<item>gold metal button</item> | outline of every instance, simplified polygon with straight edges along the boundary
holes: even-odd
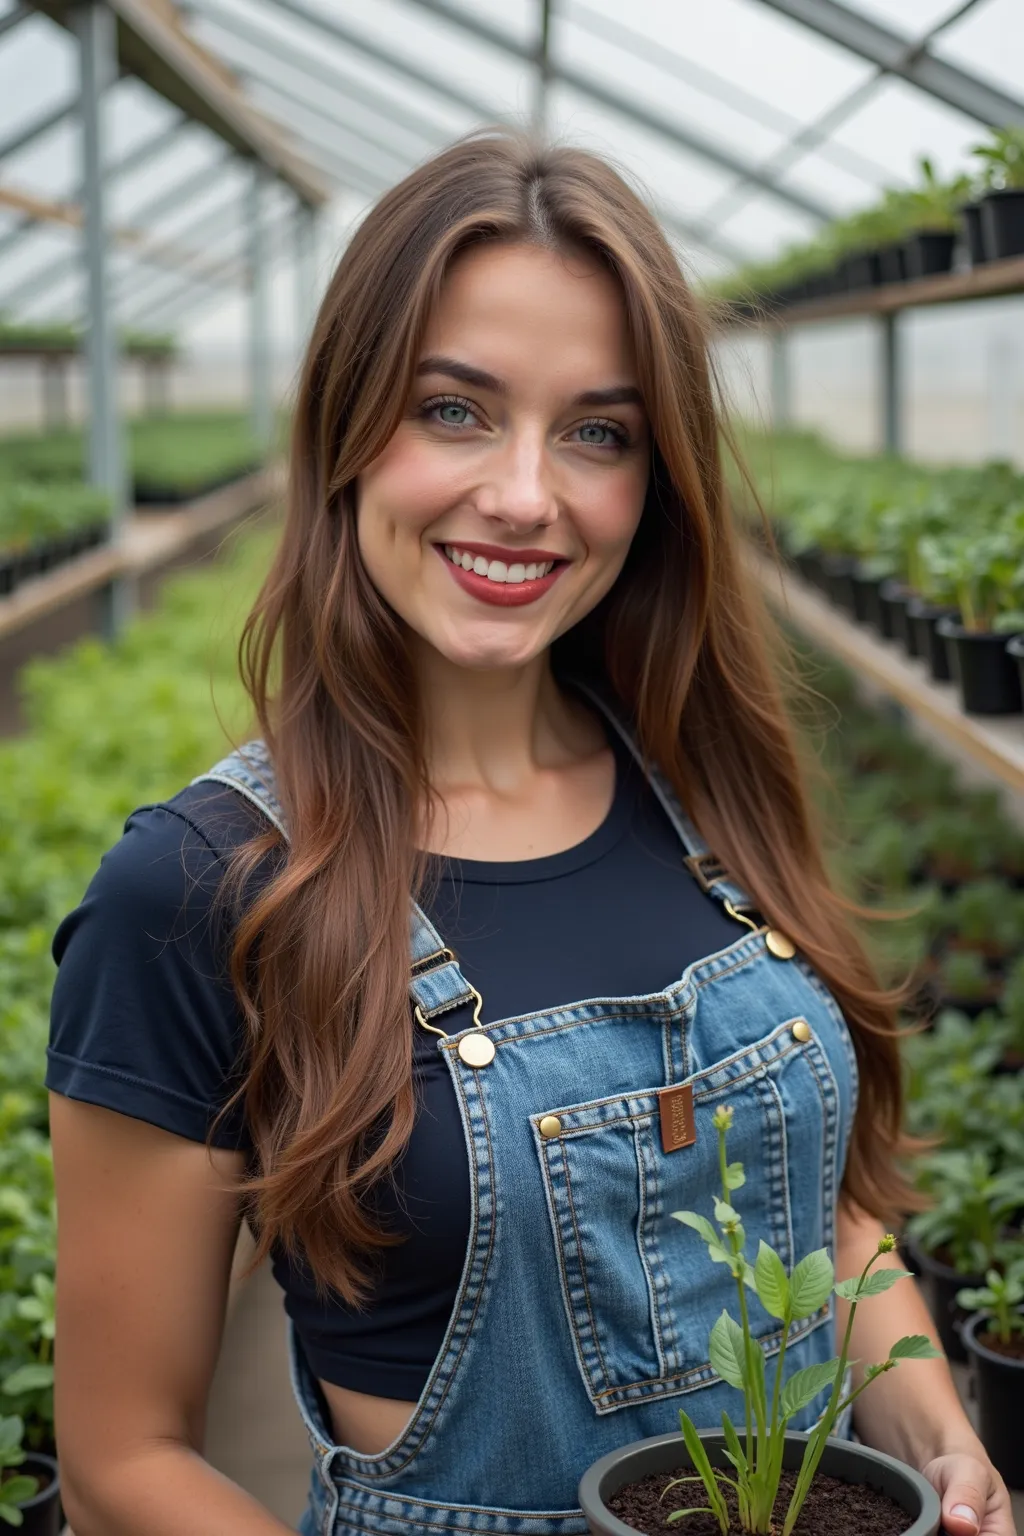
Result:
[[[791,1030],[792,1037],[800,1043],[806,1043],[810,1041],[812,1037],[812,1032],[810,1027],[805,1020],[799,1019],[792,1025]]]
[[[496,1052],[495,1045],[489,1036],[479,1031],[463,1036],[458,1045],[458,1053],[462,1061],[472,1068],[478,1069],[488,1066],[494,1059]]]
[[[546,1138],[550,1138],[558,1136],[561,1132],[562,1127],[561,1122],[558,1116],[549,1114],[544,1116],[539,1123],[539,1130],[541,1135]]]
[[[791,960],[796,955],[796,948],[792,940],[779,930],[769,929],[765,935],[765,943],[771,955],[780,960]]]

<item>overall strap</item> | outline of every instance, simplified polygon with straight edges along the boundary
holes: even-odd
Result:
[[[410,915],[410,993],[421,1022],[428,1022],[435,1017],[465,1004],[480,1003],[479,995],[462,974],[455,956],[417,903],[412,901]],[[224,785],[233,789],[258,808],[287,841],[288,831],[284,811],[277,792],[275,771],[266,744],[258,739],[247,743],[221,760],[205,773],[194,778],[192,784],[208,782]]]
[[[598,690],[574,680],[572,685],[584,694],[610,724],[627,747],[649,783],[675,830],[686,852],[685,864],[703,890],[724,904],[728,904],[741,912],[752,907],[750,895],[731,878],[718,859],[710,850],[685,812],[669,782],[657,765],[645,761],[630,725],[623,717],[620,709]]]

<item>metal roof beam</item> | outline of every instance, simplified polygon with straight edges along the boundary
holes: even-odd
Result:
[[[765,191],[795,207],[816,221],[824,222],[834,217],[834,212],[809,195],[760,177],[756,165],[735,155],[726,148],[633,99],[629,95],[579,72],[571,66],[554,62],[549,65],[550,77],[683,149],[738,176],[762,180]],[[535,63],[534,51],[473,15],[455,8],[444,0],[407,0],[415,5],[524,62]],[[296,0],[288,0],[290,9]]]
[[[1001,127],[1024,121],[1024,102],[972,74],[929,53],[926,47],[833,0],[760,0],[764,4],[891,74],[908,81],[930,96],[990,127]]]
[[[117,22],[118,61],[123,72],[133,74],[192,118],[203,124],[245,157],[259,160],[275,175],[286,181],[303,200],[316,207],[328,200],[330,189],[302,162],[300,157],[247,101],[229,71],[186,31],[173,0],[104,0]],[[32,0],[35,7],[66,27],[73,28],[77,0]]]
[[[410,165],[418,156],[409,150],[386,144],[320,104],[305,97],[299,91],[289,88],[270,76],[253,74],[249,77],[262,88],[270,91],[291,106],[297,107],[333,130],[340,130],[358,142],[372,149],[381,151],[395,160],[392,176],[404,177]],[[309,133],[292,122],[288,122],[287,127],[301,138],[310,138]]]
[[[391,123],[404,127],[411,133],[426,139],[448,137],[449,128],[412,109],[408,104],[387,96],[364,83],[341,73],[305,49],[297,48],[252,23],[208,0],[203,0],[203,5],[189,5],[190,13],[212,23],[228,34],[266,53],[269,68],[274,68],[281,63],[359,103]]]
[[[297,0],[271,0],[274,7],[304,21],[324,34],[412,81],[453,102],[484,121],[496,121],[499,115],[495,113],[492,103],[466,92],[440,75],[423,67],[403,60],[343,25],[333,16],[329,17],[312,10]]]

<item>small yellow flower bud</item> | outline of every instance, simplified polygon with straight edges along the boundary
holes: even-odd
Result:
[[[729,1130],[732,1125],[734,1113],[733,1107],[728,1105],[720,1105],[713,1114],[713,1127],[720,1132]]]
[[[892,1252],[896,1246],[896,1239],[893,1234],[889,1233],[883,1236],[879,1241],[878,1246],[878,1254],[884,1254]]]

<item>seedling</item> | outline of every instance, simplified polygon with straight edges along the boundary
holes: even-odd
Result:
[[[713,1468],[695,1426],[684,1411],[680,1411],[681,1431],[696,1474],[673,1480],[665,1492],[688,1483],[702,1483],[708,1504],[677,1510],[667,1517],[671,1524],[696,1513],[711,1513],[725,1536],[731,1525],[722,1485],[734,1489],[741,1528],[753,1536],[770,1536],[779,1489],[787,1424],[827,1389],[829,1401],[808,1439],[796,1483],[781,1528],[781,1536],[791,1536],[835,1422],[873,1380],[895,1367],[901,1359],[932,1359],[940,1354],[924,1335],[907,1336],[895,1342],[884,1361],[866,1368],[861,1386],[845,1390],[853,1323],[861,1300],[884,1292],[907,1274],[901,1268],[872,1269],[878,1259],[894,1250],[895,1238],[886,1234],[858,1277],[836,1283],[832,1262],[825,1248],[802,1258],[788,1274],[779,1255],[762,1240],[754,1264],[745,1257],[746,1235],[731,1195],[746,1182],[742,1164],[727,1162],[726,1139],[733,1120],[733,1108],[721,1105],[712,1117],[718,1140],[721,1195],[714,1206],[714,1223],[695,1212],[677,1212],[672,1215],[703,1237],[713,1262],[727,1264],[735,1280],[738,1296],[739,1324],[724,1310],[711,1330],[709,1360],[721,1378],[744,1394],[745,1440],[725,1412],[722,1416],[726,1458],[736,1473],[734,1477]],[[800,1370],[784,1380],[785,1355],[791,1324],[817,1314],[833,1292],[851,1304],[840,1355]],[[770,1397],[766,1378],[765,1357],[751,1331],[747,1291],[751,1289],[769,1315],[782,1323],[781,1341]]]
[[[35,1495],[39,1486],[38,1479],[32,1476],[16,1473],[6,1476],[4,1470],[19,1467],[25,1461],[25,1453],[22,1447],[24,1424],[19,1416],[0,1417],[0,1520],[12,1526],[22,1526],[25,1517],[19,1506]]]
[[[963,1288],[957,1294],[957,1303],[967,1311],[985,1311],[991,1314],[985,1332],[1003,1345],[1009,1345],[1015,1335],[1024,1335],[1024,1316],[1018,1309],[1024,1300],[1024,1257],[1018,1257],[1003,1273],[993,1268],[987,1271],[985,1286],[977,1288]]]

